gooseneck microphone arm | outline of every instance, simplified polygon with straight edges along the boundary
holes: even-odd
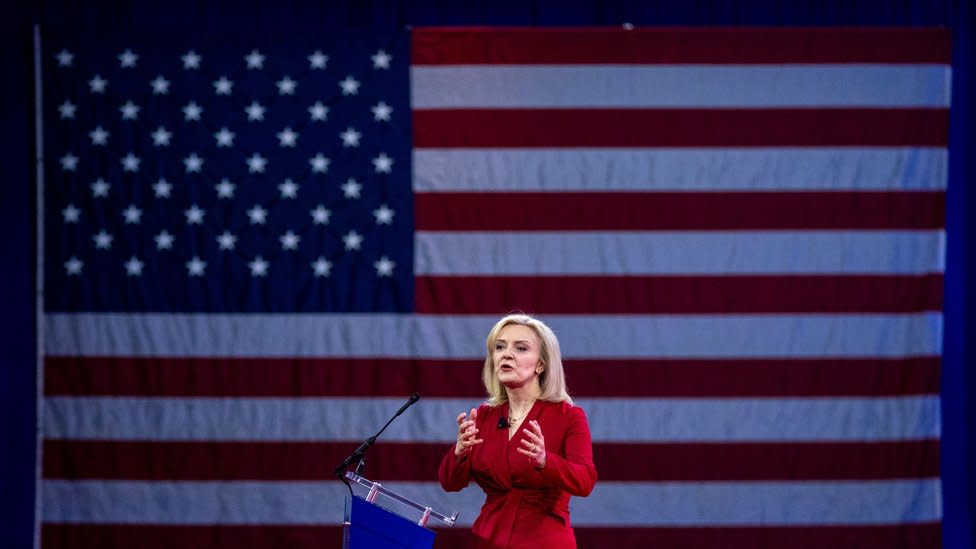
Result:
[[[408,399],[377,433],[363,441],[355,451],[343,460],[334,470],[334,474],[341,479],[343,478],[343,472],[353,463],[359,460],[362,460],[365,453],[392,422],[392,421],[420,399],[419,393],[415,392]]]

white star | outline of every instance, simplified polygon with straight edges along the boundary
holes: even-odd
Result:
[[[192,50],[191,50],[181,57],[183,63],[184,69],[188,70],[193,69],[199,69],[202,58],[201,56],[197,54]]]
[[[309,159],[309,163],[311,164],[313,173],[326,173],[330,164],[330,160],[321,153],[317,153],[315,156]]]
[[[353,178],[349,178],[341,187],[345,197],[348,198],[359,198],[361,193],[362,185]]]
[[[154,236],[154,239],[158,250],[167,250],[171,249],[174,241],[174,236],[167,231],[163,229],[161,232]]]
[[[184,112],[185,121],[198,121],[201,119],[201,115],[204,109],[193,101],[192,101],[186,105],[182,108],[183,114]]]
[[[231,95],[232,91],[233,82],[228,79],[224,76],[221,76],[218,80],[213,82],[213,86],[217,95]]]
[[[218,194],[218,198],[232,198],[234,194],[235,189],[235,185],[227,179],[223,178],[215,187]]]
[[[143,212],[133,204],[131,204],[122,212],[125,219],[125,224],[139,224],[141,221],[141,216]]]
[[[108,196],[108,192],[110,188],[110,184],[104,181],[101,177],[94,182],[90,186],[94,197],[104,197]]]
[[[297,249],[298,244],[300,240],[300,237],[289,230],[283,235],[279,239],[282,245],[283,250],[293,250]]]
[[[343,95],[354,95],[358,94],[360,83],[356,80],[350,75],[343,80],[339,82],[339,86],[341,87]]]
[[[380,153],[380,155],[372,160],[374,167],[376,173],[391,173],[391,169],[394,161],[384,153]]]
[[[320,50],[316,50],[313,54],[309,55],[308,58],[310,64],[310,68],[314,70],[317,69],[325,69],[328,60],[328,56],[324,55]]]
[[[103,229],[98,233],[93,236],[94,243],[97,249],[107,249],[111,248],[113,237]]]
[[[77,109],[76,105],[67,100],[58,107],[61,119],[71,119],[75,118],[75,114]]]
[[[123,171],[128,172],[138,172],[141,159],[133,154],[134,153],[130,152],[120,160],[123,166]]]
[[[249,210],[247,210],[247,214],[250,220],[250,224],[265,224],[267,217],[267,210],[263,209],[260,205],[255,205]]]
[[[361,137],[361,133],[350,127],[346,127],[348,128],[340,134],[344,147],[359,147],[359,141]]]
[[[128,276],[141,276],[143,267],[143,262],[133,255],[129,260],[125,262],[125,268]]]
[[[388,257],[384,256],[378,261],[374,262],[374,266],[377,272],[377,276],[384,277],[391,277],[395,266],[395,262],[391,261]]]
[[[268,269],[269,264],[260,255],[252,261],[248,263],[249,269],[250,267],[252,277],[262,277],[266,276]]]
[[[161,198],[165,198],[169,197],[171,193],[172,185],[167,181],[163,178],[160,178],[153,186],[154,193],[156,197]]]
[[[266,109],[261,104],[254,100],[250,105],[245,108],[249,121],[262,121],[264,118],[264,114]]]
[[[379,50],[378,52],[371,57],[373,64],[374,69],[389,69],[392,56],[387,53],[383,50]]]
[[[293,95],[297,86],[297,82],[293,80],[288,76],[286,76],[276,83],[279,90],[279,95]]]
[[[313,218],[313,224],[328,224],[331,212],[320,204],[314,209],[310,211],[310,214]]]
[[[67,154],[60,158],[61,167],[63,171],[75,171],[78,165],[79,158],[71,153],[67,153]]]
[[[173,134],[167,130],[164,126],[159,126],[151,135],[153,142],[154,146],[167,146],[170,144],[170,140]]]
[[[68,204],[62,211],[65,223],[74,223],[78,222],[80,215],[80,210],[72,204]]]
[[[319,257],[318,259],[311,264],[316,277],[329,277],[332,265],[332,264],[323,257]]]
[[[184,159],[185,168],[187,173],[197,172],[201,172],[201,169],[204,162],[203,158],[199,157],[196,153],[190,153],[192,154]]]
[[[217,132],[213,134],[217,142],[217,146],[220,148],[225,147],[232,147],[235,135],[236,134],[230,131],[225,127],[223,127]]]
[[[56,55],[58,66],[65,67],[72,66],[73,62],[74,55],[69,51],[64,49]]]
[[[97,74],[88,82],[91,92],[99,94],[104,93],[108,83],[104,78]]]
[[[107,144],[107,140],[110,134],[109,132],[105,130],[99,125],[93,131],[89,132],[89,135],[93,146],[97,146],[101,145],[103,146]]]
[[[318,101],[308,108],[312,121],[323,121],[327,119],[329,108],[321,103],[322,102]]]
[[[194,256],[190,261],[186,263],[186,268],[187,266],[189,276],[203,276],[206,266],[206,262],[202,261],[198,256]]]
[[[76,257],[72,256],[69,260],[64,263],[64,266],[68,275],[71,276],[76,275],[80,275],[83,267],[84,263]]]
[[[246,159],[247,164],[249,169],[249,172],[254,173],[263,173],[267,164],[267,159],[255,152],[252,156]]]
[[[237,237],[228,231],[226,230],[220,235],[216,237],[218,243],[221,250],[233,250],[236,243]]]
[[[193,204],[190,209],[185,210],[184,214],[185,214],[187,220],[187,224],[202,224],[205,211],[200,208],[195,204]]]
[[[387,225],[392,224],[393,217],[395,212],[386,205],[386,204],[382,204],[379,209],[372,211],[376,219],[376,223],[380,225]]]
[[[150,83],[152,87],[154,95],[167,95],[169,90],[170,82],[161,75],[159,75]]]
[[[282,183],[278,186],[282,198],[288,198],[293,199],[297,197],[297,192],[300,187],[289,178]]]
[[[363,241],[363,237],[355,231],[352,230],[342,237],[346,250],[359,250]]]
[[[246,65],[248,70],[257,69],[263,69],[263,64],[266,57],[256,50],[252,50],[252,52],[245,57]]]
[[[375,121],[390,121],[390,116],[393,110],[391,106],[387,105],[385,102],[381,101],[371,108]]]
[[[280,132],[276,134],[282,147],[294,147],[296,143],[299,134],[293,131],[290,127],[286,127]]]
[[[122,120],[134,120],[138,118],[140,107],[131,101],[127,101],[126,103],[122,105],[119,109],[122,115]]]
[[[134,53],[129,49],[127,49],[117,56],[120,62],[120,66],[123,68],[134,68],[138,59],[138,55]]]

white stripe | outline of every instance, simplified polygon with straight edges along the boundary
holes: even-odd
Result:
[[[472,108],[610,108],[739,107],[760,108],[783,107],[948,107],[950,90],[948,65],[846,65],[692,65],[608,66],[604,65],[544,66],[417,66],[411,68],[411,100],[413,109]]]
[[[723,442],[746,441],[870,441],[931,439],[940,436],[939,399],[936,395],[876,398],[648,399],[599,398],[583,399],[576,403],[587,413],[594,442]],[[207,441],[350,441],[351,446],[373,434],[397,409],[404,400],[384,398],[139,398],[117,397],[55,397],[45,399],[45,438],[53,439],[168,441],[186,440]],[[480,404],[476,399],[423,399],[384,431],[383,442],[443,442],[446,446],[455,439],[456,415]],[[472,365],[471,376],[477,376],[478,368]]]
[[[484,339],[497,316],[342,315],[272,315],[82,314],[48,314],[45,318],[46,354],[57,356],[190,357],[375,357],[470,358],[476,364],[483,359]],[[678,358],[682,357],[753,358],[903,357],[941,355],[943,319],[941,313],[876,315],[759,315],[563,316],[544,316],[544,320],[558,333],[566,361],[575,358]]]
[[[939,479],[852,482],[600,483],[588,498],[571,498],[571,519],[574,526],[642,527],[732,525],[750,526],[863,524],[868,525],[938,521],[942,517]],[[44,522],[60,523],[284,525],[341,524],[346,488],[337,482],[196,482],[60,481],[48,480],[43,483]],[[484,493],[473,485],[458,493],[444,493],[436,483],[388,483],[382,486],[446,514],[460,511],[458,525],[471,526],[484,500]]]
[[[540,232],[418,232],[415,236],[415,272],[419,275],[690,275],[773,274],[924,274],[944,271],[944,230],[872,231],[868,230],[824,231],[768,231]]]
[[[745,191],[843,191],[904,191],[945,190],[947,183],[948,154],[946,148],[729,148],[565,149],[415,149],[413,153],[413,189],[418,192],[443,191]]]

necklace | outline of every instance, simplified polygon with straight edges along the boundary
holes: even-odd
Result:
[[[534,405],[535,400],[529,405],[528,409],[519,416],[511,415],[511,406],[510,409],[510,414],[507,419],[510,426],[515,426],[519,424],[527,415],[531,410]]]

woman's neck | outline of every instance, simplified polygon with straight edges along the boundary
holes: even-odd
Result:
[[[538,386],[532,386],[530,387],[510,389],[506,388],[509,405],[509,413],[513,415],[525,415],[542,393]]]

